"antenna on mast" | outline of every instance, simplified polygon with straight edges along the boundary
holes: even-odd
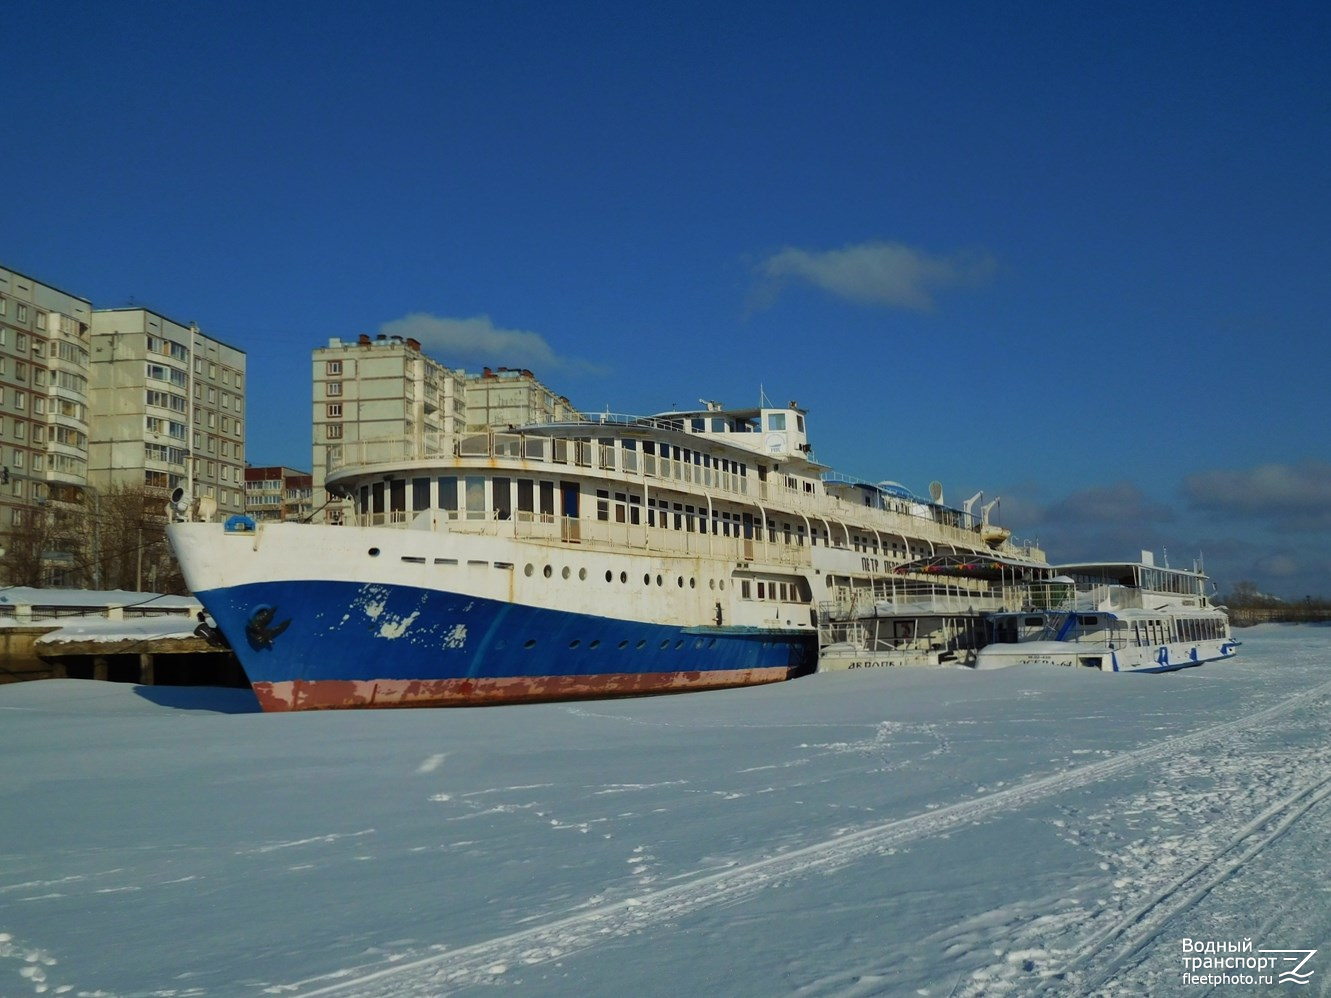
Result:
[[[770,400],[766,395],[763,387],[760,382],[760,408],[768,408],[773,406]]]

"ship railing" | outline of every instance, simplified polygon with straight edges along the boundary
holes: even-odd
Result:
[[[840,619],[881,615],[916,613],[921,615],[991,613],[1019,610],[1028,602],[1022,586],[1003,586],[972,588],[956,584],[905,579],[878,580],[872,587],[836,586],[830,599],[821,604],[819,612]]]
[[[559,545],[578,545],[584,548],[614,551],[629,550],[650,555],[704,557],[739,562],[757,562],[797,567],[810,565],[809,549],[778,544],[760,545],[740,537],[682,531],[637,524],[518,511],[504,519],[490,517],[478,520],[456,519],[449,522],[448,530],[458,533],[511,536],[516,539],[541,541]]]
[[[763,482],[756,475],[700,466],[657,455],[606,445],[594,439],[527,434],[517,430],[487,429],[458,434],[435,432],[415,436],[351,441],[326,449],[329,473],[353,467],[420,462],[449,458],[461,461],[505,459],[619,472],[626,480],[643,483],[648,490],[658,481],[669,487],[676,483],[697,495],[726,500],[741,497],[757,501],[768,518],[800,517],[798,527],[821,532],[834,548],[852,549],[856,534],[879,549],[907,536],[916,547],[975,549],[980,536],[972,529],[935,519],[926,505],[893,499],[887,508],[865,507],[833,494],[806,492],[801,478],[792,489],[780,475]],[[659,417],[644,418],[613,414],[596,414],[596,420],[617,425],[647,425],[679,430],[683,422]],[[1034,558],[1044,555],[1036,546],[1008,541],[1001,550]]]

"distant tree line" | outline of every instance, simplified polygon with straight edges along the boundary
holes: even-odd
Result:
[[[1303,600],[1288,600],[1261,592],[1256,583],[1251,581],[1240,581],[1230,593],[1221,597],[1220,601],[1229,608],[1236,623],[1252,623],[1261,621],[1290,622],[1331,620],[1331,600],[1324,597],[1305,596]]]

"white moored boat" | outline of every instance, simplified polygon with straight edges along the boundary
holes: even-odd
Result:
[[[1030,604],[1023,610],[999,613],[990,618],[991,640],[978,654],[976,668],[997,668],[1029,663],[1088,668],[1117,672],[1160,672],[1177,670],[1232,657],[1239,643],[1233,639],[1228,615],[1223,607],[1211,603],[1207,589],[1209,580],[1199,566],[1188,570],[1157,566],[1150,552],[1143,552],[1139,562],[1107,562],[1057,566],[1055,578],[1030,588]]]
[[[867,669],[903,666],[942,666],[975,667],[978,652],[989,640],[989,619],[996,614],[1020,609],[1027,604],[1030,585],[1049,576],[1049,565],[1037,560],[989,553],[942,554],[898,566],[889,578],[874,581],[871,588],[838,590],[837,598],[820,604],[820,671]]]

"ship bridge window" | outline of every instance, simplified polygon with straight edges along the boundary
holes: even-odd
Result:
[[[412,478],[412,510],[418,512],[430,508],[430,480],[426,478]]]
[[[768,416],[768,431],[782,431],[786,429],[785,413],[770,413]]]

